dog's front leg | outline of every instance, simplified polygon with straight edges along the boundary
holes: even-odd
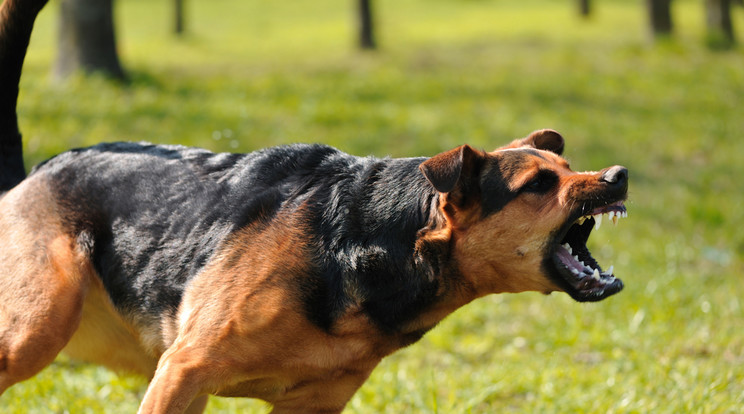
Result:
[[[204,367],[200,363],[200,358],[194,358],[187,349],[175,349],[171,347],[162,357],[154,376],[149,385],[138,412],[139,414],[176,413],[182,413],[197,414],[202,412],[205,408],[208,396],[205,391],[204,386],[208,381]]]

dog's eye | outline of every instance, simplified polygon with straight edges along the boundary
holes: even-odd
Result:
[[[544,193],[548,191],[554,187],[558,180],[557,175],[551,171],[540,171],[536,176],[523,187],[523,191],[535,193]]]

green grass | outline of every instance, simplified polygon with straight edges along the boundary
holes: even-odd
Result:
[[[189,2],[189,35],[180,41],[169,34],[167,1],[119,0],[117,7],[121,54],[133,81],[126,87],[99,78],[53,83],[49,74],[54,55],[55,4],[40,15],[22,82],[19,110],[29,166],[68,148],[104,141],[134,140],[195,145],[218,151],[244,151],[289,142],[325,142],[357,155],[428,156],[466,142],[488,150],[543,126],[558,129],[567,139],[567,156],[576,170],[591,170],[622,163],[632,171],[628,218],[616,228],[606,225],[592,236],[592,248],[601,263],[612,264],[627,286],[622,293],[598,304],[577,304],[564,294],[498,295],[479,300],[455,313],[418,343],[384,360],[348,405],[348,413],[635,412],[674,413],[735,413],[744,407],[744,229],[744,51],[713,52],[705,48],[702,6],[698,1],[674,1],[677,37],[656,45],[649,43],[641,1],[597,1],[592,20],[579,20],[571,2],[483,0],[378,0],[381,52],[359,53],[353,48],[352,1],[315,0],[284,2],[229,0]],[[135,412],[146,383],[61,357],[35,379],[16,385],[0,398],[1,412]],[[266,405],[256,401],[211,398],[209,412],[266,412]],[[734,26],[744,31],[744,10],[736,8]]]

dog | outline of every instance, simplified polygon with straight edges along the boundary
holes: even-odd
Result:
[[[199,148],[113,142],[69,151],[37,165],[25,178],[15,111],[18,80],[33,20],[46,1],[5,0],[0,11],[0,66],[4,83],[0,98],[1,135],[0,262],[0,392],[42,370],[62,351],[74,358],[140,374],[151,380],[140,407],[140,413],[202,412],[210,395],[260,398],[272,404],[274,413],[339,413],[383,357],[418,340],[448,314],[479,297],[499,292],[564,291],[577,301],[599,301],[622,290],[623,282],[593,259],[585,243],[605,213],[614,221],[626,216],[628,169],[617,165],[595,172],[573,172],[563,157],[564,138],[554,130],[538,130],[490,153],[464,145],[430,157],[396,159],[352,156],[327,146],[299,144],[265,149],[246,154],[216,154]]]

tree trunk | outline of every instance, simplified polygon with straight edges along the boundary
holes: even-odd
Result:
[[[582,17],[587,18],[591,15],[591,0],[579,0],[579,12]]]
[[[174,0],[174,28],[175,34],[179,36],[183,34],[185,30],[184,21],[184,0]]]
[[[373,0],[359,0],[358,5],[359,31],[359,48],[371,50],[376,48],[376,44],[374,36],[374,29],[372,8],[371,1]]]
[[[18,124],[16,112],[20,77],[34,22],[38,13],[46,5],[47,0],[24,1],[4,0],[0,5],[0,191],[7,191],[22,181],[25,177],[25,171],[22,153],[22,139]]]
[[[58,54],[54,72],[56,77],[64,78],[77,71],[82,71],[86,73],[100,72],[117,79],[125,79],[125,74],[121,66],[117,53],[113,17],[113,0],[60,0],[58,44]]]
[[[673,27],[671,13],[671,0],[647,0],[647,4],[649,13],[651,30],[654,37],[668,36],[672,34]]]
[[[731,14],[731,0],[705,0],[708,43],[714,47],[729,47],[735,43],[735,38]]]

